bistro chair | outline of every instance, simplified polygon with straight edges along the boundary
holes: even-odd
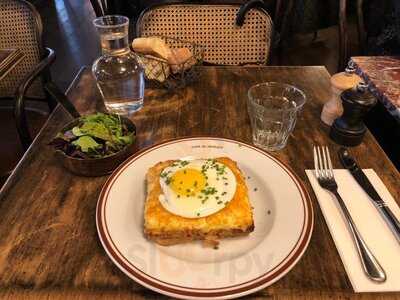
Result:
[[[264,7],[263,1],[253,0],[241,5],[237,4],[161,4],[149,7],[142,12],[138,19],[136,26],[136,36],[166,36],[197,43],[205,47],[204,60],[206,64],[224,65],[267,64],[269,59],[273,32],[273,22]]]
[[[340,0],[339,3],[339,56],[338,69],[339,71],[344,70],[347,64],[349,59],[348,38],[348,27],[347,16],[348,0]],[[365,53],[366,45],[366,36],[364,20],[363,9],[363,0],[355,1],[356,5],[357,23],[357,27],[359,47],[359,54],[362,55]]]
[[[52,49],[43,47],[42,32],[43,28],[40,16],[32,4],[23,0],[0,0],[0,48],[12,48],[19,49],[24,53],[25,57],[5,78],[0,81],[0,107],[7,108],[14,107],[15,120],[17,129],[22,146],[26,150],[29,146],[32,140],[27,121],[25,109],[25,104],[26,100],[38,101],[46,103],[50,111],[53,110],[58,102],[62,103],[73,115],[77,115],[76,111],[69,102],[65,95],[58,89],[56,85],[52,82],[49,67],[55,59],[55,54]]]
[[[111,8],[108,0],[90,0],[92,6],[95,13],[96,17],[98,17],[106,15],[110,13],[110,9],[108,8]]]
[[[121,14],[126,16],[130,18],[135,16],[138,11],[137,0],[122,1],[120,0],[89,0],[92,6],[96,17],[100,17],[105,15],[116,14]]]

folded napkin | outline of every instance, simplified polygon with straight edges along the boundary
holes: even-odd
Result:
[[[371,292],[400,291],[400,245],[366,193],[347,170],[334,170],[335,178],[338,185],[338,190],[344,201],[355,223],[368,246],[386,272],[387,278],[386,282],[382,283],[376,283],[368,279],[364,273],[362,267],[356,248],[345,220],[341,213],[340,207],[333,195],[320,187],[316,178],[313,170],[305,170],[317,198],[323,214],[348,276],[355,292]],[[400,209],[391,195],[373,169],[366,169],[364,172],[381,197],[386,203],[397,217],[400,218]]]

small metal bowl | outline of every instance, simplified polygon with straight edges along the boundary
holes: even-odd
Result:
[[[89,158],[87,159],[77,158],[69,156],[60,150],[56,150],[55,153],[57,158],[67,170],[77,175],[87,176],[90,177],[103,176],[112,173],[118,165],[128,158],[132,154],[137,151],[137,147],[136,138],[135,138],[134,142],[116,153],[103,158]],[[136,137],[136,127],[132,121],[125,117],[121,117],[122,122],[127,126],[128,130],[134,133]],[[65,125],[61,131],[61,132],[65,132],[73,128],[79,123],[80,119],[78,118]]]

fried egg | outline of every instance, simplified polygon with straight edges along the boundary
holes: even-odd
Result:
[[[166,210],[176,215],[188,218],[198,218],[207,216],[216,213],[225,207],[232,199],[236,191],[236,178],[230,168],[223,164],[213,159],[196,159],[194,160],[179,160],[163,170],[160,175],[160,182],[162,193],[159,197],[159,201]]]

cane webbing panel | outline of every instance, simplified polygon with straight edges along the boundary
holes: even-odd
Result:
[[[0,97],[10,97],[14,96],[17,87],[30,71],[31,72],[40,60],[39,42],[37,38],[38,30],[35,17],[29,6],[22,2],[17,0],[0,0],[0,48],[5,49],[19,49],[23,52],[25,56],[21,62],[6,75],[0,82]],[[42,85],[39,77],[31,86],[27,94],[28,96],[38,98],[44,96]]]
[[[197,43],[205,47],[204,61],[215,64],[228,65],[237,65],[251,63],[266,64],[268,60],[268,56],[271,43],[272,27],[272,22],[270,17],[266,12],[252,8],[247,14],[243,26],[239,27],[235,25],[236,16],[240,5],[201,5],[179,4],[177,5],[164,5],[155,7],[145,12],[138,21],[138,32],[139,36],[148,36],[161,35],[180,39]]]

